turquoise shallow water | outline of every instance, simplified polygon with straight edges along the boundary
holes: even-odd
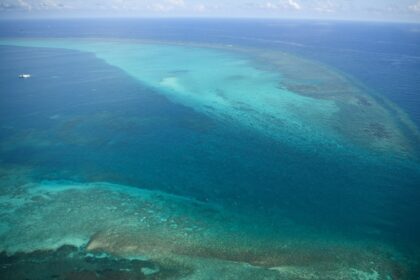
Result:
[[[2,64],[1,140],[3,209],[17,209],[15,215],[2,211],[7,221],[0,232],[6,236],[3,248],[53,249],[62,244],[86,247],[93,251],[98,248],[117,254],[151,254],[157,261],[168,253],[165,248],[176,254],[175,260],[188,256],[220,261],[232,260],[272,269],[254,272],[262,277],[303,279],[315,271],[318,279],[332,272],[331,280],[342,274],[342,279],[365,279],[366,275],[398,278],[399,263],[410,263],[418,247],[415,213],[418,197],[416,185],[419,175],[414,125],[403,115],[397,114],[342,75],[316,63],[285,54],[272,54],[267,58],[281,62],[272,63],[247,51],[171,44],[100,40],[1,40]],[[165,192],[155,196],[139,195],[144,211],[136,221],[134,205],[139,202],[122,196],[129,187]],[[137,241],[135,233],[162,232],[161,243],[148,239],[159,253]],[[304,260],[311,264],[323,250],[333,252],[324,256],[325,262],[340,266],[326,273],[325,264],[314,264],[308,269]],[[99,193],[90,193],[92,181],[118,184],[109,192],[109,185],[98,183]],[[42,221],[52,224],[67,216],[69,223],[48,228]],[[28,71],[34,76],[27,80],[18,80],[15,74]],[[203,274],[203,265],[182,259]],[[334,253],[340,255],[347,270],[340,267],[341,262],[332,261]],[[249,272],[243,267],[230,267],[233,274]],[[238,247],[238,252],[228,254],[223,248]],[[264,258],[272,245],[273,259]],[[367,259],[375,259],[378,265],[369,267]],[[165,240],[185,245],[169,247]],[[408,262],[401,257],[400,252],[410,255]],[[30,224],[35,230],[22,234]],[[37,235],[40,243],[29,241]],[[324,83],[334,91],[325,91]],[[213,274],[219,265],[212,264]],[[170,193],[181,197],[167,197]]]
[[[338,110],[337,106],[332,101],[312,98],[295,94],[281,87],[281,78],[280,73],[265,71],[252,64],[249,58],[230,52],[215,49],[160,44],[142,44],[122,41],[118,42],[101,42],[85,40],[27,40],[25,41],[2,41],[3,44],[37,47],[62,48],[90,52],[110,65],[118,67],[147,86],[155,89],[176,103],[184,105],[207,115],[228,121],[232,120],[237,123],[270,134],[287,133],[287,137],[292,138],[296,143],[302,134],[306,134],[306,141],[324,142],[333,141],[333,136],[328,127],[328,121],[332,114]]]

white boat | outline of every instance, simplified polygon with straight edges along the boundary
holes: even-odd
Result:
[[[25,78],[29,78],[32,76],[29,74],[21,74],[20,73],[19,78],[27,79]]]

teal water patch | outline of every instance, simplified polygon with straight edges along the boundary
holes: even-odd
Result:
[[[321,279],[327,273],[334,279],[341,275],[375,276],[398,275],[401,264],[393,259],[399,252],[382,248],[392,246],[396,235],[411,248],[418,248],[413,219],[418,199],[415,185],[419,177],[415,171],[386,157],[381,165],[336,153],[334,149],[322,154],[297,151],[305,141],[305,133],[299,134],[304,139],[289,141],[296,149],[272,139],[261,129],[239,129],[245,126],[236,118],[224,116],[169,102],[161,87],[151,90],[116,67],[96,58],[92,53],[59,49],[2,47],[2,89],[0,117],[4,129],[0,135],[1,217],[2,245],[11,252],[36,249],[53,250],[64,244],[117,253],[154,253],[158,250],[178,261],[189,258],[188,262],[204,277],[229,266],[230,273],[257,273],[263,280],[271,277],[296,278],[316,275]],[[276,72],[263,67],[264,71],[277,77],[299,97],[308,94],[307,88],[290,84],[285,71]],[[345,112],[353,112],[342,103],[354,96],[342,96],[330,91],[327,100],[346,108]],[[16,74],[26,70],[34,75],[30,80],[19,80]],[[60,181],[39,183],[45,179],[67,179],[85,183]],[[364,249],[370,246],[366,239],[377,241],[374,251]],[[184,69],[171,74],[184,75],[188,71]],[[241,77],[232,75],[231,79],[241,83]],[[348,114],[350,121],[358,118],[354,114]],[[284,136],[283,130],[275,130],[277,135]],[[344,266],[335,258],[346,259]],[[252,67],[263,65],[251,61]],[[127,185],[150,190],[138,189],[120,185]],[[253,118],[258,115],[251,111],[249,115]],[[369,264],[373,258],[378,265]],[[367,98],[362,104],[371,104]],[[115,183],[88,183],[100,181]],[[372,104],[361,108],[373,108]],[[307,97],[315,100],[323,98]]]
[[[243,127],[273,138],[296,148],[313,151],[340,150],[346,154],[349,145],[374,151],[391,152],[410,157],[417,153],[416,146],[420,134],[414,124],[403,114],[387,108],[370,96],[357,84],[336,72],[321,65],[284,53],[279,53],[237,50],[227,48],[143,42],[118,40],[118,41],[74,39],[15,39],[13,40],[1,40],[0,44],[18,46],[69,49],[92,53],[109,64],[118,67],[145,85],[164,95],[174,102],[186,106],[215,119]],[[408,138],[405,131],[410,131],[414,139]]]
[[[224,51],[206,48],[188,47],[174,45],[134,43],[121,41],[115,42],[80,40],[53,40],[2,40],[0,44],[7,45],[70,49],[93,53],[99,58],[110,64],[118,67],[148,86],[152,87],[175,102],[192,108],[197,111],[224,121],[230,121],[280,139],[286,142],[291,140],[294,145],[307,145],[311,143],[326,143],[338,145],[336,141],[340,136],[331,129],[330,120],[339,109],[333,100],[318,99],[300,95],[281,87],[282,78],[280,73],[264,70],[247,57]]]

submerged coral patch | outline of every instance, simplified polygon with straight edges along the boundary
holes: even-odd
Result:
[[[3,279],[13,279],[17,280],[32,279],[65,279],[69,280],[92,279],[147,279],[147,276],[163,274],[159,269],[155,263],[148,261],[125,259],[102,253],[96,254],[89,253],[82,249],[73,246],[65,245],[53,250],[38,250],[27,253],[17,253],[12,255],[8,255],[4,252],[0,254],[0,277]]]
[[[327,274],[329,279],[365,279],[363,275],[370,275],[373,271],[383,279],[388,275],[394,279],[400,279],[396,275],[405,271],[404,266],[392,258],[392,250],[371,244],[344,242],[340,239],[332,239],[327,242],[313,243],[310,239],[318,237],[309,235],[303,240],[279,233],[263,221],[251,219],[215,206],[188,198],[130,187],[105,183],[44,182],[40,184],[24,185],[13,189],[2,197],[20,199],[21,203],[13,205],[5,203],[0,204],[0,213],[4,222],[11,226],[0,235],[0,249],[3,253],[2,262],[10,264],[0,269],[0,274],[6,275],[18,267],[24,272],[29,269],[30,259],[43,257],[36,269],[42,272],[42,266],[54,261],[63,263],[62,273],[71,273],[73,278],[82,273],[116,273],[124,279],[124,271],[137,267],[136,273],[143,278],[162,273],[159,279],[206,279],[203,275],[214,275],[218,279],[232,279],[233,275],[243,275],[243,279],[279,279],[292,276],[297,279],[324,279]],[[109,271],[93,267],[110,267]]]

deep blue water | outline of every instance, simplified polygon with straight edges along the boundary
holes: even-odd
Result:
[[[375,165],[350,158],[303,153],[246,131],[220,123],[183,106],[176,105],[119,70],[97,59],[93,55],[74,51],[11,47],[0,47],[0,116],[1,126],[0,141],[8,147],[14,145],[13,137],[29,144],[16,149],[4,148],[1,153],[1,163],[6,165],[34,166],[39,179],[68,179],[80,181],[106,181],[190,195],[204,201],[216,201],[258,211],[268,217],[279,210],[295,220],[311,226],[339,232],[350,237],[366,236],[385,239],[389,242],[414,249],[420,247],[419,198],[420,171],[408,163],[385,162]],[[230,44],[288,51],[332,66],[362,82],[376,94],[385,96],[400,106],[420,126],[420,26],[404,24],[311,22],[285,21],[200,20],[193,23],[189,20],[106,20],[40,21],[0,21],[0,37],[100,37],[148,39]],[[35,76],[28,81],[16,80],[16,73],[31,72]],[[366,227],[377,229],[382,233],[366,233]],[[142,120],[142,124],[126,121],[131,119]]]

